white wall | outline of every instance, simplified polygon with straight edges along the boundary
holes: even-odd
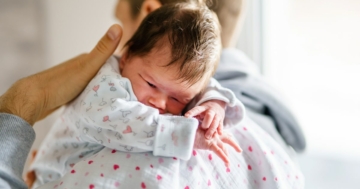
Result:
[[[115,17],[113,15],[116,0],[99,1],[97,0],[78,0],[74,1],[70,0],[62,0],[60,1],[42,1],[44,17],[43,21],[45,37],[46,61],[46,67],[50,67],[62,62],[82,53],[91,51],[90,50],[95,46],[97,42],[112,24],[116,23]],[[33,148],[37,149],[40,142],[57,116],[54,115],[36,124],[35,129],[38,136]]]
[[[116,22],[114,15],[114,11],[117,0],[108,0],[104,1],[96,0],[63,0],[59,1],[44,1],[44,10],[46,17],[46,21],[45,28],[47,33],[46,37],[49,65],[54,65],[59,63],[81,53],[90,51],[95,46],[97,42],[105,33],[110,26]]]
[[[276,1],[269,3],[266,28],[265,58],[267,67],[265,74],[269,80],[285,93],[297,114],[304,128],[308,142],[308,151],[315,153],[325,153],[335,157],[358,159],[360,155],[360,148],[353,146],[360,143],[360,84],[360,56],[359,52],[360,46],[360,1],[350,0],[339,1],[333,0],[303,0],[301,1],[291,1],[287,3]]]
[[[41,9],[38,3],[34,1],[23,1],[19,0],[5,1],[0,0],[0,95],[6,91],[14,82],[21,78],[39,71],[44,67],[44,58],[43,45],[41,42],[42,37],[41,24],[38,19],[41,15]]]
[[[307,150],[299,159],[306,178],[306,188],[311,189],[327,188],[325,189],[352,188],[359,188],[360,180],[357,178],[359,174],[360,156],[360,73],[360,0],[302,0],[296,1],[278,0],[276,1],[266,1],[264,14],[265,24],[264,30],[265,34],[264,52],[265,74],[268,80],[284,93],[297,116],[305,132],[307,140]]]

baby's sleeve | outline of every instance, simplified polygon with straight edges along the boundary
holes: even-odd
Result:
[[[199,105],[207,101],[212,100],[220,100],[226,102],[227,106],[226,106],[224,122],[224,127],[230,127],[234,126],[238,124],[244,119],[245,115],[245,108],[243,104],[238,100],[233,92],[229,89],[222,87],[218,81],[213,78],[211,78],[208,85],[203,93],[199,96],[193,101],[193,105],[190,105],[190,107],[194,107]]]
[[[78,124],[79,133],[81,140],[94,143],[98,143],[110,148],[122,151],[136,152],[153,151],[154,156],[159,156],[174,157],[186,160],[190,158],[193,147],[198,121],[193,118],[187,118],[180,116],[176,116],[160,115],[158,110],[138,102],[132,91],[130,81],[126,78],[121,77],[111,65],[105,65],[99,72],[99,73],[90,83],[88,87],[73,105],[74,111],[82,124]]]

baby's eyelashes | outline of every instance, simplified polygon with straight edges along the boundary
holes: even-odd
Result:
[[[177,98],[173,97],[170,98],[176,101],[179,102],[180,102]]]
[[[147,82],[150,87],[155,88],[156,88],[156,86],[149,82]]]

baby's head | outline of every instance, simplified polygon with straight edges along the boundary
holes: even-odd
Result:
[[[120,64],[121,74],[132,82],[134,92],[140,102],[158,109],[162,113],[180,114],[188,102],[205,88],[210,78],[215,71],[218,63],[221,49],[220,30],[216,15],[207,8],[191,4],[171,4],[165,5],[148,15],[143,21],[134,35],[126,44],[127,49],[122,58]]]

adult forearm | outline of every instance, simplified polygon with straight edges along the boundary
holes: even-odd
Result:
[[[77,96],[94,76],[99,69],[112,54],[118,45],[123,31],[119,25],[113,25],[90,53],[81,55],[40,73],[22,79],[17,82],[0,97],[0,188],[27,188],[25,183],[21,178],[21,174],[23,170],[25,161],[35,138],[35,134],[32,125],[37,121],[43,118],[61,106],[69,102]]]

